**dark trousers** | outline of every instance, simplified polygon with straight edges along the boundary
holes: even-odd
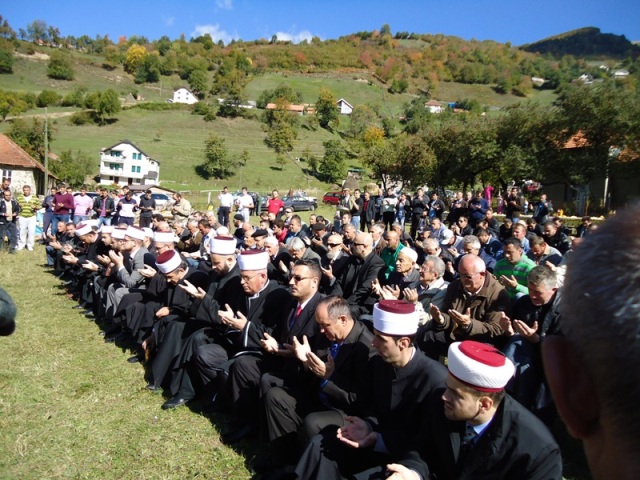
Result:
[[[6,236],[8,240],[9,246],[9,252],[13,252],[16,250],[18,237],[17,233],[18,231],[16,222],[8,222],[0,224],[0,250],[4,249],[5,237]]]
[[[390,211],[392,212],[383,212],[382,217],[383,222],[385,226],[385,229],[390,230],[391,230],[393,224],[395,219],[395,211]]]
[[[372,468],[377,471],[379,467],[382,474],[386,473],[386,464],[391,463],[389,455],[375,452],[371,449],[355,449],[344,444],[336,437],[336,428],[326,428],[321,434],[313,437],[306,447],[296,467],[295,472],[300,479],[314,478],[325,479],[354,478],[377,478],[384,479],[385,475],[377,476],[372,469],[367,476],[357,476],[358,473]]]
[[[152,222],[152,218],[151,216],[147,217],[145,217],[141,215],[139,218],[139,224],[140,228],[151,227]]]
[[[224,207],[220,206],[218,210],[218,220],[221,225],[226,226],[228,227],[229,223],[230,207]]]

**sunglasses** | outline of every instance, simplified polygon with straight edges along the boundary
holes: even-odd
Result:
[[[303,277],[299,275],[290,275],[289,278],[290,282],[292,279],[294,282],[295,283],[299,283],[300,281],[313,278],[314,277]]]

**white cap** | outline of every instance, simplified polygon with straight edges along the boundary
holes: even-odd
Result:
[[[269,255],[266,251],[258,250],[244,250],[238,257],[239,270],[259,270],[266,269],[269,262]]]
[[[226,226],[221,226],[216,230],[216,234],[220,236],[229,235],[230,231],[229,230]]]
[[[211,238],[210,245],[210,254],[223,255],[230,255],[235,254],[236,248],[236,240],[232,237],[228,237],[216,236]]]
[[[174,243],[175,241],[175,236],[173,232],[155,232],[153,236],[154,242],[163,243]]]
[[[141,241],[144,240],[145,236],[145,232],[140,228],[139,227],[129,226],[126,230],[126,231],[125,235],[130,237],[131,238],[136,239]]]
[[[381,333],[389,335],[404,336],[413,335],[417,332],[419,321],[419,314],[415,309],[415,304],[402,300],[382,300],[374,305],[373,316],[374,328]]]
[[[114,239],[123,240],[126,234],[127,230],[128,229],[121,228],[115,227],[112,232],[112,236]]]
[[[152,238],[154,238],[154,233],[152,229],[148,227],[143,227],[142,229],[145,235],[145,237]]]
[[[455,342],[450,345],[448,353],[448,368],[451,375],[461,382],[477,390],[487,392],[501,391],[515,373],[515,367],[512,362],[493,346],[475,341],[468,340],[461,342]]]
[[[161,273],[167,274],[177,269],[181,265],[182,261],[180,256],[178,252],[174,250],[169,250],[159,255],[156,259],[156,264]]]
[[[79,237],[87,234],[92,232],[92,226],[88,224],[84,223],[79,223],[76,227],[75,235]]]
[[[113,226],[109,225],[102,225],[99,230],[102,233],[110,234],[113,232],[114,228]]]
[[[411,259],[414,263],[417,261],[418,255],[416,251],[410,248],[406,247],[404,247],[399,251],[398,255],[403,255]]]
[[[450,230],[449,229],[445,229],[442,234],[442,236],[440,242],[441,245],[445,246],[449,245],[450,241],[454,237],[454,233]]]

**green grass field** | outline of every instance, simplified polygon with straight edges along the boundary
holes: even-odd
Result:
[[[237,452],[220,443],[218,427],[226,425],[223,417],[207,417],[183,407],[174,411],[161,411],[163,396],[146,391],[143,367],[126,363],[129,353],[103,341],[98,334],[98,327],[71,308],[75,303],[65,297],[59,281],[41,267],[44,262],[44,247],[37,246],[34,253],[24,251],[12,256],[0,252],[0,285],[12,295],[18,307],[17,329],[12,337],[0,337],[0,428],[3,437],[0,443],[0,479],[80,478],[89,479],[183,479],[187,478],[242,479],[251,476],[244,464],[257,454],[257,444],[245,444]]]

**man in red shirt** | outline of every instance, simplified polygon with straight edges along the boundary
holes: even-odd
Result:
[[[280,215],[281,210],[283,210],[284,206],[284,202],[279,198],[279,194],[278,190],[273,190],[272,194],[272,198],[267,200],[267,209],[268,213],[273,213],[277,219]]]
[[[54,204],[53,211],[54,213],[51,228],[54,235],[57,233],[57,225],[59,221],[69,222],[70,218],[70,212],[74,207],[74,200],[72,194],[67,192],[63,186],[58,186],[58,193],[54,195]]]

